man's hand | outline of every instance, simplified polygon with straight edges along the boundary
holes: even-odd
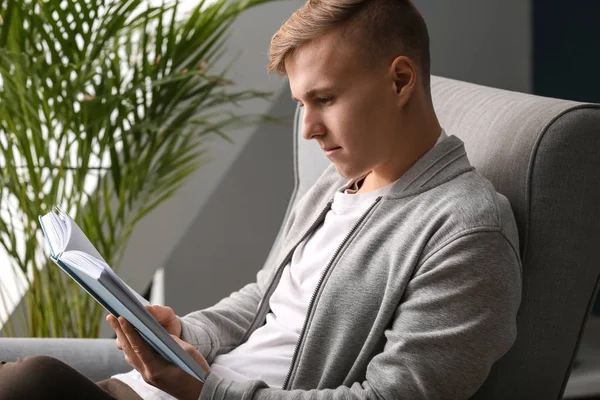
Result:
[[[180,338],[182,329],[181,324],[179,320],[171,307],[154,305],[145,306],[146,310],[164,327],[167,332],[173,336]],[[117,336],[116,342],[116,346],[119,350],[123,350],[123,347],[118,337]],[[108,316],[107,319],[108,322]]]
[[[125,360],[138,371],[146,382],[170,394],[178,399],[198,399],[204,384],[190,375],[177,366],[168,362],[154,351],[142,338],[130,323],[120,316],[118,320],[113,316],[109,314],[106,319],[114,330],[117,336],[118,347],[124,352]],[[207,377],[210,373],[210,369],[205,359],[194,347],[180,339],[175,335],[171,335],[174,339],[202,368],[206,373]]]
[[[181,338],[181,333],[182,329],[181,324],[179,320],[171,307],[165,306],[154,305],[144,306],[152,315],[170,334]]]

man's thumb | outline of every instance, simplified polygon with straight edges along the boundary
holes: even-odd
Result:
[[[207,374],[210,373],[210,368],[207,362],[200,352],[190,344],[182,340],[178,337],[174,335],[170,335],[187,353],[191,355],[194,360],[198,363]]]
[[[161,308],[163,307],[152,305],[147,305],[149,306],[145,306],[145,307],[156,320],[160,321],[165,318],[167,313]]]

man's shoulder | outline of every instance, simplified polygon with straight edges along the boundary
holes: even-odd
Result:
[[[497,192],[493,184],[476,170],[471,170],[424,193],[418,201],[428,204],[428,208],[432,211],[432,216],[444,223],[447,236],[479,231],[496,231],[505,236],[513,245],[518,247],[518,235],[516,223],[510,202],[505,196]]]

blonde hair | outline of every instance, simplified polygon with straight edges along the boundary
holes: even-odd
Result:
[[[403,55],[409,57],[420,69],[424,86],[429,89],[430,76],[429,36],[426,25],[420,13],[410,0],[308,0],[301,8],[294,12],[291,16],[272,37],[269,52],[269,63],[267,69],[270,74],[274,72],[286,76],[285,60],[301,46],[337,28],[345,29],[342,37],[354,42],[357,50],[365,52],[363,59],[380,61],[384,57]]]

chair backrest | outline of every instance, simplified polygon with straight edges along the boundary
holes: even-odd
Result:
[[[518,318],[518,334],[516,342],[509,352],[494,365],[487,380],[473,399],[558,399],[562,396],[589,312],[598,289],[600,273],[600,203],[600,106],[535,96],[486,87],[439,77],[432,77],[432,93],[435,109],[446,132],[463,139],[471,163],[495,185],[496,189],[510,200],[519,228],[521,257],[523,261],[523,296]],[[295,188],[289,204],[288,212],[330,163],[316,143],[301,139],[302,110],[296,111],[294,148]]]

